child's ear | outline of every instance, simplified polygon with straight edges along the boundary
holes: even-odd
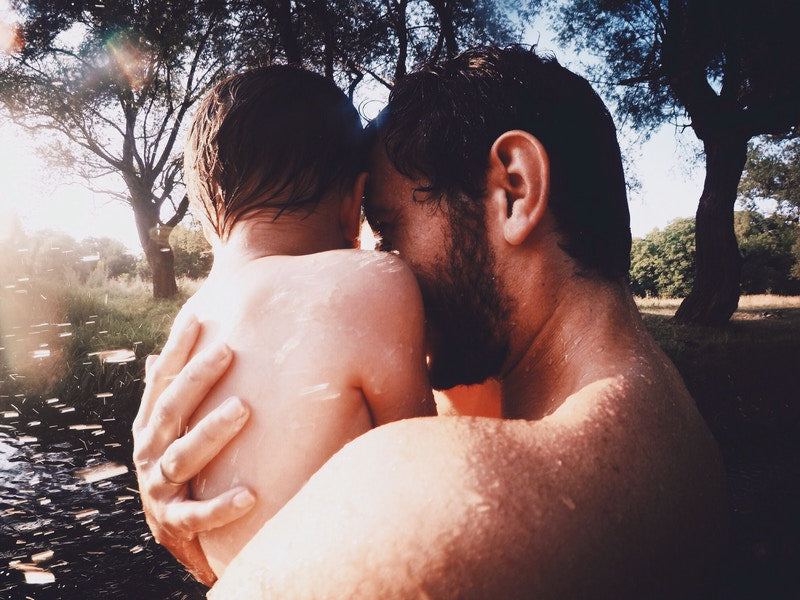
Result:
[[[503,238],[510,244],[517,245],[523,243],[539,222],[547,205],[549,189],[549,160],[546,152],[540,141],[528,132],[521,130],[511,130],[500,135],[492,145],[489,156],[489,168],[487,174],[487,190],[492,200],[490,205],[496,223],[500,226]]]
[[[367,176],[367,172],[362,172],[356,178],[352,188],[343,195],[340,211],[340,226],[344,239],[351,243],[353,248],[357,248],[359,244],[359,236],[361,224],[361,202],[364,192]]]

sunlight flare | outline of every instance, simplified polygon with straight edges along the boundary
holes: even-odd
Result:
[[[105,43],[110,56],[131,89],[136,90],[142,87],[146,82],[148,77],[147,66],[149,62],[146,55],[138,45],[134,43],[128,32],[117,32],[108,38]]]
[[[6,0],[0,0],[0,53],[11,54],[18,52],[23,46],[24,41],[21,32],[17,16]]]

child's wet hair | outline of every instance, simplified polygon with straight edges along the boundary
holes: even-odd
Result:
[[[223,240],[228,236],[234,224],[255,210],[268,209],[275,219],[285,211],[307,210],[310,214],[326,195],[345,191],[352,185],[365,163],[363,131],[359,115],[346,95],[330,80],[301,68],[283,65],[272,65],[237,74],[216,85],[199,103],[189,130],[184,157],[185,178],[190,200],[203,210],[216,234]]]

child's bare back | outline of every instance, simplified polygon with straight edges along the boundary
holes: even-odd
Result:
[[[403,418],[435,413],[427,380],[422,342],[423,332],[422,305],[416,283],[409,269],[393,255],[371,251],[339,250],[299,256],[269,256],[250,261],[234,272],[214,273],[182,310],[195,315],[203,325],[203,335],[196,351],[213,340],[224,339],[234,352],[234,363],[225,378],[215,387],[195,416],[191,425],[234,393],[248,399],[269,398],[269,403],[252,404],[252,415],[245,430],[220,456],[191,483],[194,498],[208,499],[236,485],[244,484],[255,490],[259,503],[251,513],[231,525],[202,534],[201,543],[211,566],[219,574],[257,530],[284,504],[327,459],[348,442],[373,427]]]
[[[193,497],[202,501],[232,487],[243,484],[256,493],[256,507],[240,520],[199,535],[209,564],[218,576],[242,547],[341,446],[377,425],[404,418],[436,413],[427,378],[421,296],[412,272],[395,255],[353,249],[358,240],[361,200],[367,175],[364,171],[365,141],[359,116],[346,96],[329,80],[298,68],[276,65],[238,74],[218,84],[202,99],[193,119],[185,149],[184,168],[189,199],[214,251],[214,263],[207,281],[185,306],[181,316],[194,315],[204,325],[195,353],[212,341],[225,341],[235,354],[230,370],[201,405],[189,427],[234,393],[251,402],[251,416],[242,433],[190,483]]]

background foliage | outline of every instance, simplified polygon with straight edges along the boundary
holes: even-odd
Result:
[[[800,293],[800,228],[796,222],[777,213],[765,216],[755,210],[735,211],[734,218],[735,230],[742,259],[741,290],[743,294],[761,294],[768,293],[785,295]],[[643,297],[652,296],[659,297],[682,298],[691,290],[694,276],[695,230],[694,218],[681,218],[673,221],[662,230],[655,230],[641,238],[634,238],[632,246],[630,279],[633,294]]]

